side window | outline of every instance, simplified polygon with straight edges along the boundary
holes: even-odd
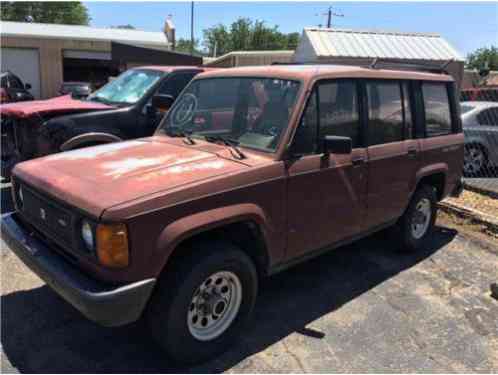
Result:
[[[395,81],[367,81],[366,85],[368,101],[368,113],[369,117],[368,126],[368,141],[369,145],[376,145],[386,143],[403,141],[403,110],[400,84]]]
[[[7,76],[3,76],[2,78],[1,76],[0,83],[0,87],[4,88],[8,88],[8,83]]]
[[[195,73],[178,73],[167,79],[163,82],[157,92],[159,94],[166,95],[170,95],[176,98],[187,84],[190,82],[195,75]]]
[[[293,139],[292,149],[293,155],[303,155],[315,153],[317,150],[317,139],[318,121],[317,94],[316,89],[311,95],[308,101],[307,105]]]
[[[451,114],[450,110],[448,93],[446,84],[442,83],[438,83],[422,82],[422,89],[425,111],[426,137],[431,137],[450,134],[452,131]]]
[[[408,82],[404,82],[402,85],[403,95],[404,121],[405,119],[405,139],[414,139],[414,125],[412,113],[412,107],[410,97],[410,86]]]
[[[353,147],[360,147],[360,124],[358,110],[358,104],[357,85],[355,80],[338,80],[320,84],[318,93],[319,99],[319,106],[320,126],[319,133],[321,138],[328,135],[351,137]]]
[[[477,115],[477,119],[479,124],[481,125],[490,126],[497,126],[498,128],[498,108],[490,108],[483,111]]]

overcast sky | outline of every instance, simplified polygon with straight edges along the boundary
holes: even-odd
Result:
[[[202,30],[216,24],[221,23],[228,25],[239,17],[247,17],[264,21],[271,26],[278,25],[282,32],[301,32],[304,27],[326,24],[326,16],[322,15],[330,4],[334,5],[334,11],[345,17],[333,17],[333,27],[360,29],[378,29],[411,32],[427,32],[440,34],[464,55],[482,46],[498,45],[498,3],[494,2],[483,3],[479,2],[335,2],[204,2],[195,2],[194,32],[196,38],[202,38]],[[177,38],[184,37],[190,38],[190,2],[168,2],[85,2],[92,18],[91,25],[98,27],[107,27],[113,25],[131,24],[137,28],[148,31],[160,31],[167,16],[171,14],[177,30]]]

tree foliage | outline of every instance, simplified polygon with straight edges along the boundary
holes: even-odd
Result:
[[[11,21],[26,22],[30,16],[33,22],[42,23],[70,24],[75,25],[89,25],[90,19],[87,8],[80,1],[66,2],[16,2],[10,1],[1,3],[0,19],[4,21]]]
[[[494,46],[486,47],[480,48],[467,55],[466,68],[481,70],[498,70],[498,48]]]
[[[191,44],[192,44],[190,39],[179,38],[176,42],[175,51],[190,54],[191,52]],[[198,39],[194,39],[194,47],[193,54],[198,56],[202,56],[203,52],[200,50],[199,45],[200,44]]]
[[[218,56],[232,51],[257,50],[288,50],[295,49],[299,40],[299,33],[284,34],[278,30],[278,26],[272,27],[266,26],[264,22],[259,20],[253,21],[247,18],[239,18],[227,28],[225,25],[219,24],[207,29],[203,31],[204,40],[203,44],[210,56],[212,56],[216,47],[216,55]]]

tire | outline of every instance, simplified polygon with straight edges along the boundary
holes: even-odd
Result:
[[[230,243],[215,241],[198,243],[193,246],[188,256],[172,264],[160,278],[146,312],[146,320],[153,337],[171,360],[183,364],[193,364],[205,361],[225,351],[239,335],[248,321],[254,308],[258,289],[258,277],[254,263],[246,254]],[[221,288],[218,293],[208,293],[208,281],[214,274],[209,287],[217,288],[216,284],[221,278],[225,284],[218,284],[230,289],[230,298],[222,299]],[[219,307],[225,303],[225,309],[222,313]],[[207,303],[203,303],[202,295],[206,298]],[[207,327],[201,326],[206,322],[210,323]],[[220,314],[216,319],[216,308]],[[198,293],[201,288],[207,288],[202,292]],[[208,320],[206,316],[214,318]]]
[[[469,144],[464,146],[464,163],[463,172],[466,177],[479,177],[483,176],[488,163],[487,155],[486,151],[482,145],[476,144]]]
[[[411,252],[419,250],[433,231],[437,213],[437,200],[435,190],[432,186],[424,185],[416,190],[405,212],[399,221],[396,229],[401,245],[402,250]],[[418,220],[418,224],[413,222]],[[429,205],[427,209],[427,204]]]

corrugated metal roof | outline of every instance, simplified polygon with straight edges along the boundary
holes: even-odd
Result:
[[[33,23],[1,21],[0,24],[0,33],[2,37],[10,36],[11,37],[22,37],[45,38],[103,41],[110,41],[136,43],[147,46],[151,45],[164,46],[168,44],[167,36],[162,32],[150,32],[137,30],[110,28],[96,28],[85,26]]]
[[[304,32],[318,57],[378,58],[395,59],[432,60],[446,61],[452,59],[459,61],[464,61],[461,55],[445,40],[440,36],[436,34],[407,33],[376,31],[364,31],[341,29],[313,28],[306,28]]]

